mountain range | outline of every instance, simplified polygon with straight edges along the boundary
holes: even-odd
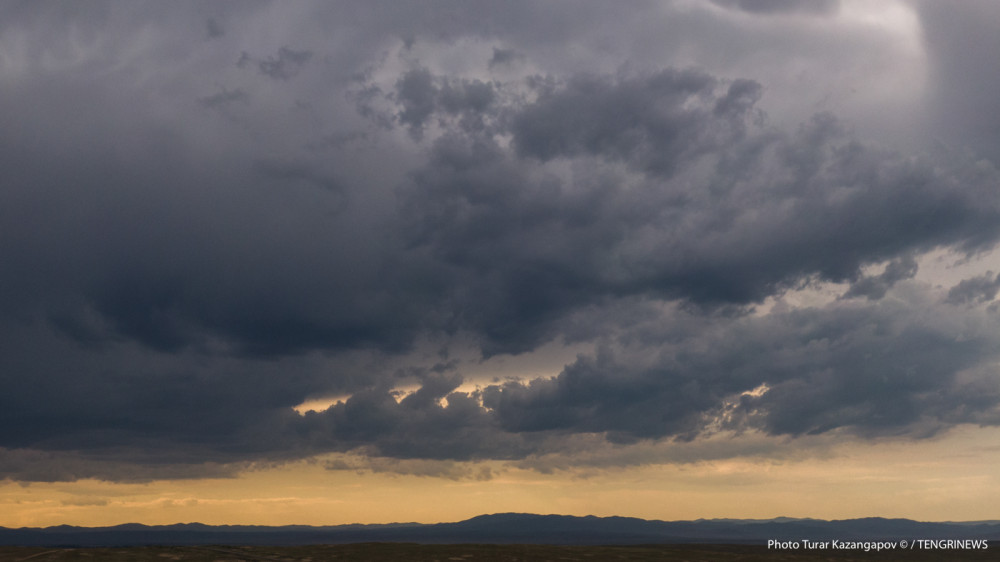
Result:
[[[711,543],[766,544],[768,540],[838,540],[855,541],[937,539],[977,539],[1000,540],[1000,521],[948,522],[921,522],[905,519],[867,518],[840,520],[801,519],[782,517],[771,519],[702,519],[691,521],[664,521],[633,518],[504,513],[478,516],[459,522],[428,524],[413,523],[357,524],[330,526],[281,526],[207,525],[196,523],[150,526],[132,523],[108,527],[80,527],[64,525],[44,528],[0,528],[0,545],[41,546],[110,546],[223,544],[230,545],[277,545],[334,544],[369,542],[536,544],[608,545],[670,543]]]

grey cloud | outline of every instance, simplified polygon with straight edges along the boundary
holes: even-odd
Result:
[[[476,80],[464,81],[447,81],[441,89],[439,102],[445,111],[452,114],[466,113],[485,113],[497,97],[491,84]]]
[[[220,92],[206,97],[199,98],[200,103],[209,108],[217,108],[224,107],[237,102],[246,103],[249,99],[249,95],[244,91],[240,89],[230,90],[224,89]]]
[[[856,317],[856,311],[846,311],[817,326],[820,330],[829,329],[828,344],[819,341],[808,350],[814,356],[805,360],[800,373],[795,377],[777,383],[761,397],[743,397],[739,411],[748,414],[750,425],[759,425],[772,434],[816,434],[843,428],[864,435],[911,435],[918,438],[931,435],[960,423],[995,424],[999,394],[986,390],[995,374],[979,368],[980,360],[995,354],[996,342],[991,334],[973,326],[962,326],[956,335],[953,320],[939,309],[929,312],[942,315],[943,321],[929,321],[925,310],[903,312],[888,308]]]
[[[402,106],[402,110],[397,115],[399,122],[408,127],[411,136],[418,140],[422,138],[424,125],[437,110],[452,115],[462,114],[466,117],[461,123],[465,129],[481,130],[484,126],[482,117],[494,102],[496,95],[492,85],[478,80],[448,80],[433,76],[428,69],[420,67],[410,70],[397,80],[395,97]]]
[[[313,52],[306,50],[294,50],[287,47],[281,47],[278,52],[277,56],[273,56],[257,61],[257,69],[263,74],[271,78],[279,80],[288,80],[294,77],[300,72],[302,67],[313,57]]]
[[[520,458],[533,449],[523,435],[501,431],[488,412],[481,407],[473,395],[459,392],[444,393],[439,397],[447,398],[447,407],[438,403],[434,394],[442,391],[426,383],[422,389],[398,402],[387,393],[376,390],[357,394],[321,413],[310,412],[301,420],[299,432],[306,435],[310,447],[316,450],[362,451],[369,455],[392,458],[413,459],[462,460]]]
[[[433,77],[428,69],[421,68],[412,70],[403,75],[397,82],[396,89],[403,108],[399,115],[400,122],[409,127],[411,135],[419,139],[422,134],[424,123],[434,111],[437,91],[433,83]]]
[[[293,161],[281,161],[266,159],[259,159],[253,162],[253,169],[266,178],[284,181],[301,182],[333,192],[343,194],[345,190],[342,183],[333,178],[316,171],[306,163]]]
[[[666,318],[650,318],[609,338],[597,354],[581,356],[554,378],[489,385],[478,395],[452,391],[458,379],[453,376],[427,380],[422,389],[398,402],[382,390],[362,393],[324,412],[308,414],[301,422],[310,448],[362,450],[379,457],[452,460],[540,458],[539,454],[572,454],[574,436],[597,436],[610,443],[623,445],[664,440],[689,442],[724,431],[758,430],[773,436],[843,435],[924,438],[959,424],[1000,424],[1000,394],[994,388],[995,373],[984,365],[999,354],[995,313],[969,314],[936,301],[926,286],[905,282],[895,289],[895,298],[781,312],[735,320],[719,317],[712,320],[672,313]]]
[[[484,390],[484,405],[492,409],[503,427],[513,432],[555,430],[585,433],[607,431],[610,439],[622,441],[668,437],[686,440],[712,430],[715,424],[732,430],[756,428],[775,435],[802,435],[844,430],[858,434],[927,436],[958,423],[996,423],[1000,404],[1000,393],[988,389],[996,374],[979,368],[981,359],[997,355],[994,314],[965,324],[962,315],[940,305],[912,308],[913,302],[879,301],[870,305],[801,310],[720,324],[720,330],[696,331],[676,343],[631,345],[617,351],[610,348],[594,357],[582,357],[553,379],[493,386]],[[767,391],[757,395],[741,393],[763,388]],[[919,292],[906,299],[924,300]],[[956,382],[963,371],[965,383]]]
[[[646,372],[630,368],[608,351],[593,358],[580,358],[554,379],[535,381],[527,385],[516,383],[490,387],[484,392],[484,405],[494,410],[502,426],[508,431],[523,432],[558,430],[574,433],[607,433],[611,441],[628,442],[643,438],[675,437],[692,438],[700,428],[700,415],[717,404],[719,397],[699,391],[700,386],[696,381],[673,378],[668,370]]]
[[[701,72],[671,71],[636,78],[574,77],[543,93],[535,103],[509,109],[505,122],[510,123],[515,150],[504,149],[490,135],[453,126],[435,141],[428,164],[412,174],[412,184],[401,191],[406,237],[455,269],[454,306],[466,323],[487,336],[487,352],[526,351],[555,334],[555,326],[568,312],[611,296],[642,295],[686,299],[701,306],[747,305],[813,280],[858,281],[851,295],[876,296],[895,282],[915,274],[911,254],[947,245],[969,253],[992,246],[997,236],[998,202],[991,186],[996,175],[948,157],[917,159],[865,145],[849,136],[831,114],[818,115],[792,136],[759,125],[754,109],[760,86],[740,79],[725,85]],[[858,279],[863,266],[890,259],[890,267],[879,279]],[[547,164],[560,158],[574,163],[569,177],[549,171]],[[626,163],[630,177],[614,167]]]
[[[525,60],[525,55],[513,49],[503,49],[494,47],[492,56],[488,63],[488,68],[492,70],[496,67],[511,65],[517,62]]]
[[[400,459],[388,457],[350,457],[346,459],[337,459],[323,463],[328,470],[347,470],[359,472],[402,474],[425,477],[446,478],[452,480],[473,480],[484,481],[492,479],[496,474],[488,466],[478,466],[446,460],[426,459]]]
[[[836,12],[840,5],[840,0],[710,0],[715,4],[729,8],[742,10],[750,13],[767,15],[771,14],[792,13],[825,14]]]
[[[960,423],[996,423],[994,315],[983,307],[945,306],[979,302],[995,294],[996,278],[969,279],[945,298],[915,289],[913,256],[937,248],[973,254],[992,247],[1000,234],[996,169],[963,153],[909,155],[863,143],[836,117],[823,113],[790,132],[770,126],[759,105],[779,92],[759,76],[751,54],[720,54],[744,79],[708,70],[661,68],[673,52],[704,53],[683,37],[743,24],[748,18],[642,4],[625,11],[606,2],[581,2],[569,11],[546,3],[458,3],[449,6],[346,3],[333,10],[318,5],[222,4],[225,33],[205,42],[205,14],[156,3],[121,9],[12,4],[1,8],[0,33],[28,46],[4,54],[0,162],[5,186],[0,213],[0,342],[0,420],[1,474],[18,479],[135,478],[231,473],[252,462],[280,462],[333,451],[415,460],[522,459],[562,450],[564,440],[584,434],[617,443],[700,438],[715,425],[786,435],[831,432],[920,436]],[[553,379],[494,385],[474,394],[458,391],[463,366],[422,348],[455,345],[472,355],[527,353],[559,339],[572,343],[604,342],[603,352],[583,355]],[[853,283],[847,297],[827,307],[753,317],[752,305],[822,280]],[[305,399],[331,395],[351,397],[328,410],[301,416],[291,409]],[[292,19],[297,37],[262,36],[254,31],[281,15]],[[491,81],[445,70],[464,67],[480,74],[492,46]],[[785,39],[754,53],[769,57],[797,41]],[[397,402],[393,389],[405,383],[421,389]],[[409,54],[399,59],[399,37],[414,37]],[[884,273],[865,277],[863,270],[887,262]],[[759,396],[740,394],[763,384],[771,390]],[[596,20],[612,31],[598,38]]]
[[[243,155],[239,137],[253,137],[243,128],[229,138],[234,142],[205,149],[195,129],[215,127],[214,115],[196,106],[166,126],[142,111],[142,97],[129,95],[126,82],[115,95],[104,96],[93,80],[70,78],[78,94],[69,104],[39,80],[24,78],[12,130],[33,130],[34,145],[10,136],[0,141],[5,148],[4,167],[11,181],[9,205],[3,210],[4,238],[0,250],[9,266],[3,274],[6,290],[0,305],[11,316],[41,314],[81,341],[132,339],[161,352],[203,347],[217,337],[223,348],[265,354],[303,351],[324,340],[396,346],[406,346],[421,315],[405,320],[395,314],[423,307],[395,284],[417,283],[383,273],[410,267],[391,258],[392,245],[378,227],[380,210],[373,208],[376,189],[347,182],[360,168],[337,154],[281,156],[264,140]],[[368,297],[359,297],[350,286],[374,288]],[[393,319],[381,325],[378,308]],[[403,337],[386,336],[377,323]],[[333,308],[324,310],[315,296]],[[279,134],[276,125],[265,139]]]
[[[212,478],[233,478],[249,466],[245,463],[224,465],[208,462],[197,462],[189,464],[175,463],[160,465],[137,462],[118,456],[83,455],[75,453],[56,453],[32,449],[0,449],[0,480],[10,480],[26,482],[64,482],[85,479],[94,479],[113,482],[148,483],[157,480],[170,480]],[[102,500],[96,499],[89,503],[79,503],[74,505],[99,505]]]
[[[317,141],[310,143],[309,147],[316,150],[327,149],[341,149],[349,146],[370,144],[371,140],[369,134],[363,131],[348,131],[350,132],[336,133],[325,136]]]
[[[945,140],[992,160],[994,165],[1000,165],[1000,144],[995,133],[1000,125],[997,97],[992,94],[1000,87],[992,55],[1000,48],[1000,37],[994,32],[991,24],[1000,16],[1000,6],[987,0],[974,0],[953,5],[923,0],[913,2],[920,20],[932,78],[928,85],[929,103],[927,131],[932,138]]]
[[[206,21],[206,34],[209,39],[214,39],[222,37],[225,35],[225,31],[219,22],[214,18],[208,18]]]
[[[151,354],[126,343],[107,344],[100,354],[48,334],[40,324],[32,338],[5,338],[22,344],[15,353],[4,354],[0,380],[7,391],[0,399],[0,439],[7,451],[0,454],[0,478],[53,481],[95,477],[112,480],[141,480],[151,478],[187,478],[233,475],[255,462],[281,462],[340,447],[314,448],[295,430],[303,419],[290,408],[310,394],[334,393],[372,384],[379,378],[363,364],[328,363],[316,357],[280,362],[220,357],[201,352]],[[391,375],[382,379],[391,384]]]
[[[905,256],[889,262],[882,273],[876,276],[866,276],[854,281],[844,296],[849,297],[863,296],[869,299],[881,299],[891,287],[896,283],[903,280],[912,278],[917,274],[918,264],[912,256]]]
[[[985,272],[985,274],[968,279],[963,280],[949,290],[946,301],[951,304],[962,304],[969,303],[976,304],[993,300],[1000,288],[1000,275],[994,276],[992,271]]]
[[[365,84],[359,89],[350,93],[350,98],[354,101],[358,114],[377,126],[379,128],[385,130],[392,130],[399,117],[381,110],[376,107],[376,102],[385,97],[381,89],[377,85]],[[362,75],[354,78],[363,83],[366,78]],[[415,132],[413,135],[419,138],[419,134]],[[422,127],[422,120],[420,120],[420,126]]]
[[[760,97],[760,86],[748,81],[735,82],[724,97],[711,99],[718,80],[701,72],[667,70],[647,77],[617,81],[595,76],[575,76],[565,87],[542,95],[537,102],[527,107],[514,118],[512,128],[519,154],[546,160],[562,156],[593,154],[636,162],[641,167],[654,173],[671,174],[681,159],[695,157],[721,140],[712,138],[717,131],[739,136],[746,110]],[[723,118],[713,120],[713,114]]]

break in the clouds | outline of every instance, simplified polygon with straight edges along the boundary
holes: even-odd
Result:
[[[20,480],[144,479],[226,474],[265,464],[343,452],[375,463],[499,460],[531,463],[555,453],[571,462],[583,440],[623,447],[711,440],[715,457],[726,438],[740,456],[744,436],[919,439],[962,424],[999,423],[997,281],[990,268],[946,287],[920,270],[930,252],[947,252],[969,264],[987,260],[1000,237],[1000,181],[994,147],[964,104],[979,88],[950,67],[956,40],[971,42],[969,64],[987,72],[989,38],[965,37],[928,3],[874,8],[864,3],[679,1],[610,9],[607,3],[471,5],[270,4],[11,4],[0,19],[0,166],[4,184],[0,209],[0,342],[0,475]],[[576,359],[542,377],[472,378],[478,361],[545,354],[554,345],[583,349]],[[943,139],[928,134],[953,103],[961,106]],[[301,402],[331,396],[330,406],[299,414]],[[857,96],[836,88],[835,75],[855,77]],[[839,49],[815,48],[851,36]],[[987,7],[949,7],[963,15]],[[903,119],[915,107],[928,119]],[[929,82],[899,87],[915,75]]]

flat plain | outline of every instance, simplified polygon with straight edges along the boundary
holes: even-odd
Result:
[[[409,561],[430,562],[568,562],[572,561],[679,562],[785,561],[789,562],[926,561],[951,560],[955,561],[1000,560],[1000,548],[981,551],[889,551],[877,552],[820,550],[802,551],[774,551],[762,546],[736,545],[653,545],[629,546],[494,545],[481,544],[435,545],[404,543],[364,543],[360,544],[267,547],[263,546],[163,546],[92,548],[0,547],[0,561],[62,562],[67,561],[122,562],[168,561],[209,562],[265,561],[282,562],[360,561],[369,562]]]

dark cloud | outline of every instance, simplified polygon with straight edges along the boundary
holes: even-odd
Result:
[[[433,83],[433,77],[427,68],[410,70],[397,81],[396,88],[400,102],[403,108],[398,117],[401,123],[408,126],[412,135],[419,139],[422,135],[422,130],[425,122],[435,110],[435,100],[437,91]]]
[[[239,89],[231,90],[224,89],[215,94],[201,98],[199,100],[205,107],[212,108],[224,107],[236,102],[247,103],[249,96],[245,91]]]
[[[493,49],[493,54],[488,63],[488,68],[493,69],[496,67],[501,67],[514,64],[514,63],[525,60],[525,56],[513,49],[503,49],[495,47]]]
[[[0,474],[6,479],[25,482],[63,482],[84,479],[93,479],[116,482],[147,483],[157,480],[212,478],[234,478],[240,471],[250,468],[248,464],[223,465],[207,462],[179,463],[175,462],[161,465],[139,462],[126,457],[95,458],[77,454],[57,453],[35,449],[0,449]]]
[[[5,413],[27,426],[7,425],[6,440],[9,460],[38,457],[28,450],[51,450],[79,456],[58,474],[40,471],[37,478],[54,479],[91,476],[128,479],[144,473],[135,463],[154,465],[147,474],[197,474],[201,462],[224,474],[254,461],[272,461],[334,451],[362,453],[385,459],[435,459],[439,460],[514,459],[563,450],[560,443],[573,435],[603,435],[614,444],[663,439],[693,440],[720,430],[759,430],[769,434],[795,436],[843,431],[862,436],[928,436],[960,423],[993,424],[1000,422],[1000,397],[992,382],[995,375],[981,365],[997,356],[996,313],[983,312],[971,317],[962,309],[935,303],[925,287],[913,283],[896,289],[896,298],[775,313],[736,320],[671,311],[655,313],[610,337],[596,354],[581,356],[554,378],[496,384],[471,393],[455,390],[462,378],[447,369],[426,369],[419,390],[401,398],[383,387],[362,391],[322,412],[295,415],[288,408],[302,390],[283,378],[283,396],[264,377],[248,379],[249,373],[214,371],[112,379],[42,408],[31,406],[32,418],[25,417],[25,405],[8,404]],[[127,448],[126,465],[115,468],[123,445]],[[7,476],[23,478],[22,469],[11,464]],[[76,425],[71,432],[59,420]],[[25,391],[9,385],[21,398]]]
[[[750,13],[767,15],[771,14],[792,13],[825,14],[836,12],[840,5],[840,0],[710,0],[715,4],[729,8],[742,10]]]
[[[737,82],[727,96],[713,100],[716,79],[701,72],[668,70],[657,74],[632,80],[615,81],[603,76],[574,76],[567,85],[550,92],[543,92],[539,100],[518,113],[513,120],[512,129],[519,155],[534,157],[543,160],[589,154],[631,161],[648,171],[669,175],[681,159],[695,157],[717,142],[712,136],[717,126],[723,134],[739,134],[747,103],[731,100],[729,96],[749,98],[749,107],[759,98],[759,86],[750,82]],[[715,120],[713,112],[725,118]],[[731,115],[734,122],[726,120]]]
[[[496,95],[491,84],[476,80],[451,80],[434,77],[427,68],[416,68],[405,73],[396,83],[395,98],[403,108],[396,116],[399,122],[408,127],[411,136],[417,140],[422,138],[425,124],[436,111],[450,115],[463,115],[462,125],[464,129],[481,130],[484,126],[483,117],[495,100]]]
[[[309,432],[310,446],[320,450],[361,450],[376,456],[407,459],[412,458],[456,460],[521,458],[533,450],[522,435],[500,431],[490,414],[482,408],[474,396],[464,393],[450,393],[434,387],[433,383],[425,383],[424,387],[398,402],[386,392],[363,392],[321,413],[307,413],[301,423]],[[446,408],[437,402],[438,398],[447,398]]]
[[[930,65],[928,127],[928,135],[959,145],[981,156],[990,158],[995,165],[1000,164],[1000,142],[996,133],[1000,128],[997,97],[991,94],[1000,86],[991,53],[1000,49],[1000,39],[989,24],[1000,17],[1000,5],[984,0],[973,0],[962,4],[961,9],[951,9],[941,3],[921,0],[913,3],[917,10],[925,39],[924,43]]]
[[[351,132],[335,133],[325,136],[317,142],[311,144],[309,148],[320,149],[329,148],[340,149],[350,145],[363,144],[370,140],[370,136],[364,131],[349,131]]]
[[[1000,275],[994,276],[991,270],[985,273],[985,274],[961,281],[950,289],[947,296],[946,302],[953,304],[978,303],[987,302],[993,300],[1000,288]]]
[[[225,35],[225,31],[221,25],[216,19],[212,18],[208,18],[206,21],[206,34],[209,39],[214,39],[222,37]]]
[[[792,136],[755,124],[759,85],[741,79],[727,85],[698,71],[669,71],[635,78],[576,76],[540,94],[537,101],[506,113],[515,150],[504,149],[491,137],[455,126],[435,141],[427,165],[412,175],[412,185],[401,192],[408,238],[456,270],[455,306],[496,351],[525,351],[554,334],[552,324],[574,309],[612,296],[643,295],[687,299],[700,305],[750,304],[814,279],[858,282],[850,294],[876,298],[894,283],[916,273],[912,253],[948,244],[969,252],[992,246],[997,234],[997,202],[992,193],[992,175],[962,169],[963,161],[948,162],[945,168],[857,142],[829,115],[819,115]],[[899,256],[879,279],[861,279],[861,267]],[[551,171],[546,164],[568,159],[576,163],[568,178]]]
[[[988,389],[995,374],[977,370],[981,358],[997,354],[992,314],[984,324],[970,322],[955,330],[961,316],[938,304],[905,302],[910,299],[922,301],[926,296],[912,293],[900,301],[882,301],[871,305],[801,310],[716,324],[719,329],[693,330],[681,337],[652,328],[620,350],[608,348],[592,357],[581,357],[555,378],[493,386],[484,390],[484,405],[492,409],[505,429],[514,432],[553,430],[587,433],[608,432],[609,438],[623,441],[665,437],[690,439],[714,428],[759,429],[775,435],[803,435],[845,430],[867,435],[928,435],[957,423],[996,423],[1000,394]],[[957,375],[971,369],[976,373],[967,373],[960,384]]]
[[[254,170],[266,178],[275,180],[293,182],[300,182],[337,193],[344,193],[344,188],[336,179],[326,176],[313,170],[308,164],[301,162],[286,162],[261,159],[254,162]]]
[[[888,263],[882,273],[876,276],[865,276],[854,281],[844,296],[849,297],[863,296],[869,299],[881,299],[891,287],[896,283],[903,280],[912,278],[917,274],[918,264],[912,256],[904,256]]]
[[[150,4],[126,10],[5,6],[0,40],[27,47],[4,52],[0,164],[5,182],[0,209],[0,385],[0,476],[29,480],[166,478],[233,473],[247,466],[340,451],[445,474],[438,461],[529,458],[557,451],[579,436],[622,444],[666,439],[695,440],[722,429],[794,436],[823,433],[923,436],[963,423],[996,424],[995,311],[972,305],[993,299],[999,284],[992,274],[962,281],[943,296],[915,276],[921,253],[949,249],[971,258],[993,247],[1000,234],[996,168],[962,151],[909,155],[859,140],[845,120],[824,112],[787,131],[770,124],[760,105],[777,91],[748,64],[742,78],[704,69],[671,67],[675,43],[642,43],[664,34],[659,12],[583,2],[571,10],[533,3],[459,3],[398,7],[241,4],[213,14]],[[463,391],[464,358],[531,352],[552,341],[595,346],[552,378],[492,383],[477,391]],[[825,306],[753,311],[764,302],[827,282],[851,283],[843,298]],[[724,17],[710,7],[674,14],[693,29],[724,29],[758,18]],[[292,408],[308,398],[343,397],[326,411],[299,415]],[[780,1],[752,6],[757,12],[816,10]],[[284,16],[301,24],[292,38],[272,25]],[[636,33],[597,37],[594,21]]]
[[[279,80],[288,80],[296,76],[304,65],[313,57],[313,53],[306,50],[294,50],[287,47],[281,47],[278,51],[277,56],[273,56],[262,59],[256,62],[258,70],[263,74],[271,78]]]

